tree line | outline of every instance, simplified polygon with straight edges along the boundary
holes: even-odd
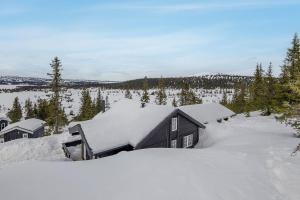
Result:
[[[51,81],[49,85],[51,89],[52,94],[49,99],[38,99],[36,103],[33,103],[29,97],[25,102],[24,111],[25,109],[25,119],[34,118],[40,119],[46,122],[49,128],[48,132],[56,134],[61,132],[61,128],[67,124],[68,120],[63,107],[62,104],[64,89],[64,85],[63,81],[61,77],[61,73],[62,67],[61,62],[56,56],[52,61],[50,65],[52,70],[52,72],[47,74],[51,77]],[[79,113],[74,119],[78,121],[81,121],[90,119],[100,112],[104,110],[103,100],[102,98],[100,89],[98,90],[97,99],[92,100],[88,89],[83,89],[81,95],[81,104],[80,108]],[[18,122],[23,118],[22,107],[19,101],[19,97],[15,97],[11,110],[6,114],[11,120],[12,123]]]
[[[273,67],[271,62],[265,71],[262,66],[262,64],[257,64],[253,77],[253,80],[250,84],[242,81],[235,84],[235,91],[232,99],[228,100],[226,93],[226,91],[224,91],[221,103],[237,113],[245,113],[248,117],[250,111],[261,110],[263,115],[269,115],[273,113],[278,113],[277,119],[285,122],[298,130],[299,135],[300,133],[300,67],[300,42],[297,34],[295,34],[292,40],[290,48],[288,48],[283,64],[281,67],[281,75],[276,79],[273,74]]]

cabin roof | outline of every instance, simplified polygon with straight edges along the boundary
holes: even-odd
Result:
[[[132,100],[122,100],[114,104],[113,108],[107,111],[101,115],[96,119],[86,121],[79,123],[84,133],[84,135],[89,145],[93,150],[94,153],[100,152],[116,147],[129,144],[134,147],[145,137],[162,121],[176,109],[170,106],[161,106],[150,104],[143,108],[141,108],[140,103]]]
[[[4,114],[0,113],[0,121],[3,120],[10,122],[11,120]]]
[[[28,133],[33,134],[35,130],[36,130],[43,126],[46,122],[43,121],[38,119],[32,118],[30,119],[29,119],[14,123],[10,124],[3,129],[0,133],[0,135],[7,134],[5,133],[12,131],[10,130],[18,129]]]
[[[177,112],[186,117],[201,128],[206,128],[203,124],[205,122],[209,122],[232,116],[234,113],[220,104],[212,103],[214,104],[202,104],[183,106],[176,108],[169,106],[163,106],[152,104],[147,104],[145,108],[141,108],[140,102],[132,100],[124,99],[114,104],[113,108],[90,120],[81,122],[73,122],[72,125],[77,125],[79,124],[89,145],[92,149],[94,153],[98,153],[104,151],[117,147],[130,144],[131,146],[135,147],[158,125],[165,119],[174,112]]]
[[[205,123],[216,122],[217,120],[227,118],[232,116],[236,114],[235,113],[224,106],[220,104],[216,103],[210,103],[206,104],[202,104],[188,105],[179,107],[180,111],[181,110],[195,119],[201,123]]]

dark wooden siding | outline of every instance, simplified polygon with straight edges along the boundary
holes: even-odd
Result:
[[[183,137],[188,135],[193,134],[193,145],[195,145],[198,141],[199,137],[198,130],[198,126],[190,121],[188,119],[183,116],[179,115],[178,118],[178,131],[177,142],[177,146],[178,148],[183,147]]]
[[[136,149],[153,148],[165,148],[170,147],[170,141],[176,139],[177,139],[177,148],[181,148],[182,147],[183,137],[187,135],[193,134],[193,146],[197,143],[199,138],[198,131],[199,126],[189,119],[184,116],[178,112],[175,112],[170,115],[162,122],[141,142],[137,145]],[[177,117],[177,121],[178,125],[176,131],[171,131],[171,122],[173,117]]]
[[[5,134],[4,135],[4,140],[5,142],[21,138],[23,138],[23,134],[28,132],[21,131],[23,130],[14,129],[9,132]],[[41,127],[32,134],[28,133],[28,138],[35,138],[42,137],[44,134],[44,127]]]

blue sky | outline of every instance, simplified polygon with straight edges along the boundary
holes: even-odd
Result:
[[[150,77],[169,76],[181,76],[211,73],[226,73],[251,74],[257,62],[261,62],[266,66],[271,60],[274,65],[274,71],[278,74],[287,49],[295,32],[300,32],[300,1],[290,0],[266,0],[220,1],[164,0],[132,1],[126,0],[94,1],[69,1],[47,0],[7,1],[0,0],[0,75],[12,75],[45,77],[49,70],[49,63],[54,56],[58,56],[63,62],[63,78],[76,78],[106,80],[124,80],[142,77],[146,75]]]

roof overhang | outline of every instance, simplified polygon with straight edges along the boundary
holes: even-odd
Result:
[[[11,131],[16,130],[22,131],[30,134],[34,134],[35,131],[45,126],[43,125],[39,127],[34,130],[30,130],[17,126],[11,128],[6,130],[1,131],[0,134],[1,135],[7,134],[7,133]]]

